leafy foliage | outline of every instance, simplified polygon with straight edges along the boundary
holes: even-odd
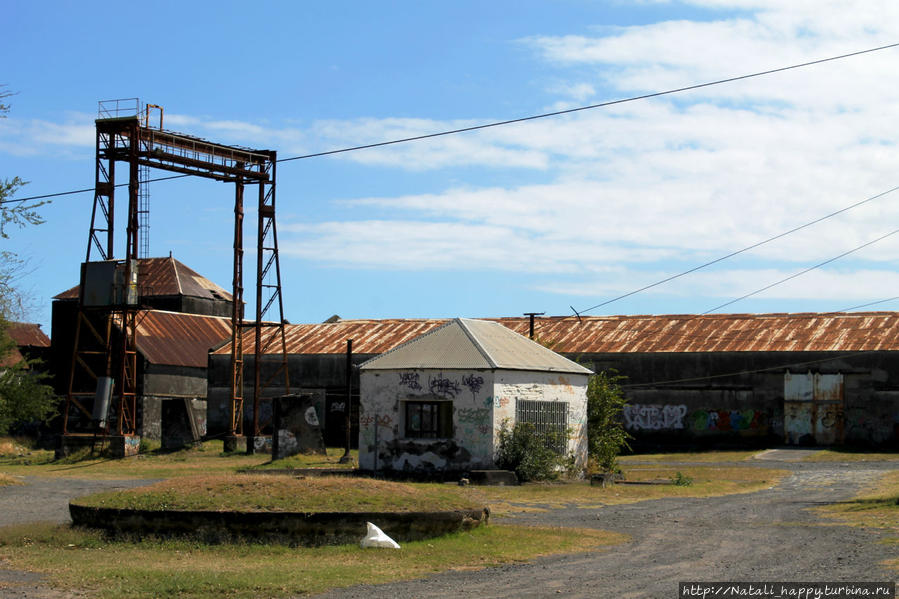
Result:
[[[514,471],[520,482],[554,480],[571,468],[574,457],[558,451],[558,447],[565,447],[567,440],[566,435],[559,433],[539,433],[533,424],[520,422],[511,427],[505,421],[499,432],[499,446],[495,462],[502,469]]]
[[[37,372],[38,361],[19,361],[15,344],[7,333],[10,319],[21,314],[22,299],[14,284],[21,271],[23,263],[14,252],[0,249],[0,434],[6,434],[12,426],[38,421],[44,421],[53,414],[55,401],[51,388],[42,382],[49,376]],[[35,210],[45,202],[29,203],[12,200],[12,195],[26,183],[17,177],[10,179],[0,179],[0,238],[9,239],[7,226],[11,224],[21,227],[30,224],[39,224],[43,222]],[[0,118],[4,118],[10,107],[2,101],[13,94],[0,87]]]
[[[55,412],[56,399],[50,386],[43,383],[50,375],[36,371],[40,361],[14,360],[16,345],[5,332],[9,324],[0,316],[0,434],[6,434],[16,425],[37,422],[43,422],[50,418]]]
[[[671,479],[673,484],[677,486],[691,486],[694,482],[692,477],[685,475],[680,471],[677,471],[675,475]]]
[[[8,239],[8,225],[13,224],[22,227],[28,224],[37,225],[43,222],[36,209],[48,202],[30,202],[12,200],[12,197],[19,188],[27,183],[16,176],[9,179],[0,179],[0,238]],[[5,118],[10,108],[9,104],[2,102],[14,94],[2,88],[6,87],[0,84],[0,118]],[[3,252],[2,258],[6,261],[8,252]]]
[[[617,458],[623,448],[629,449],[628,439],[633,438],[625,431],[622,420],[622,412],[627,403],[620,385],[624,377],[613,370],[600,372],[590,378],[587,389],[588,413],[588,450],[590,458],[600,472],[616,472],[618,468]]]

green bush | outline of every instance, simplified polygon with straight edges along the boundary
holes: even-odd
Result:
[[[559,433],[539,433],[532,423],[518,423],[511,427],[505,421],[499,432],[499,445],[495,464],[502,469],[514,471],[521,482],[555,480],[573,467],[574,458],[563,450],[567,445],[567,435]]]
[[[608,372],[603,371],[591,377],[588,383],[587,393],[588,409],[588,451],[591,463],[602,473],[611,473],[619,471],[617,459],[622,449],[630,449],[627,441],[632,437],[624,428],[621,415],[626,403],[620,384],[624,378],[613,370]]]
[[[679,471],[671,479],[673,484],[677,486],[691,486],[693,483],[693,479]]]

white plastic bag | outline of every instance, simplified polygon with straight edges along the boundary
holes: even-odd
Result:
[[[367,533],[360,543],[361,547],[366,548],[389,548],[400,549],[400,545],[387,535],[379,528],[370,522],[367,522]]]

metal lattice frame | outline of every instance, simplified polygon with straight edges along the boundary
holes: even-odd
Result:
[[[101,103],[100,117],[96,122],[95,194],[85,262],[90,262],[95,250],[102,260],[113,260],[115,235],[115,165],[117,161],[128,162],[129,170],[126,256],[122,264],[126,286],[133,281],[132,272],[140,252],[140,220],[148,208],[140,204],[140,168],[154,168],[235,183],[235,207],[231,373],[230,434],[243,436],[243,331],[253,327],[255,336],[255,370],[252,435],[259,435],[259,405],[268,384],[283,375],[283,388],[289,393],[283,306],[275,217],[276,152],[223,145],[160,129],[155,129],[140,121],[139,100],[132,99],[136,108],[121,107],[120,102]],[[68,435],[73,414],[79,413],[92,416],[86,401],[94,392],[76,392],[76,371],[94,381],[103,376],[115,378],[115,434],[134,434],[137,429],[137,354],[136,350],[137,306],[126,301],[128,291],[123,288],[120,302],[102,309],[86,307],[80,297],[62,432]],[[259,185],[259,213],[257,245],[256,318],[253,323],[244,323],[243,300],[243,191],[246,184]],[[261,364],[267,351],[281,341],[281,363],[264,382],[261,378]],[[276,305],[278,320],[264,321]],[[102,433],[108,434],[113,430],[108,423]],[[116,341],[115,328],[122,330]]]

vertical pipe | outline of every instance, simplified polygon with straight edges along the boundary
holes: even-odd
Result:
[[[347,339],[346,362],[346,389],[345,416],[345,454],[340,458],[339,463],[346,463],[350,461],[351,441],[351,416],[352,394],[352,339]]]

